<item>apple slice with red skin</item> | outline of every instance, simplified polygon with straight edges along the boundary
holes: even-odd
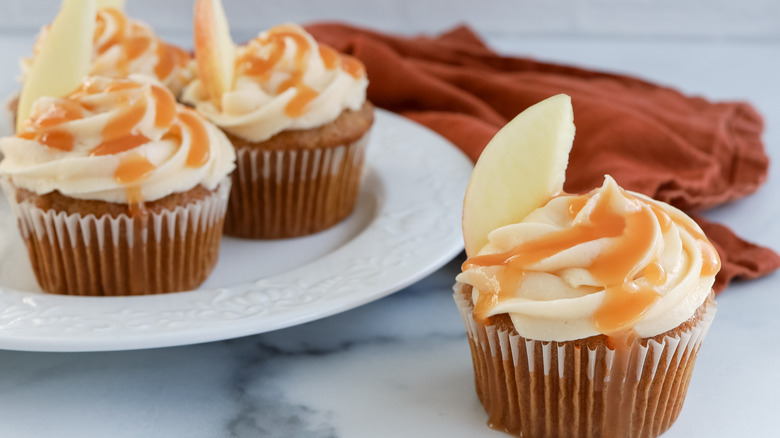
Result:
[[[235,45],[231,38],[228,23],[221,0],[197,0],[194,7],[194,41],[198,72],[205,92],[209,100],[220,108],[221,98],[224,93],[233,89],[235,65]]]
[[[561,94],[547,99],[528,108],[517,116],[499,131],[484,149],[475,166],[465,193],[462,220],[463,233],[466,252],[469,257],[476,255],[488,241],[488,233],[500,227],[522,221],[526,216],[562,191],[569,156],[575,133],[571,100],[569,96]]]

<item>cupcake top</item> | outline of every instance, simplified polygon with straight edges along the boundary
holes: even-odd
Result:
[[[300,26],[293,24],[284,24],[270,29],[237,49],[234,83],[232,90],[224,93],[218,101],[211,101],[200,79],[194,80],[185,90],[182,100],[191,105],[225,131],[251,142],[261,142],[284,130],[297,130],[318,127],[333,121],[346,109],[358,110],[366,100],[366,90],[368,83],[363,65],[353,57],[341,54],[326,45],[319,44]]]
[[[652,337],[674,328],[691,318],[710,293],[720,262],[716,251],[695,222],[676,208],[619,187],[611,177],[607,177],[602,187],[583,195],[562,195],[554,197],[519,223],[501,227],[488,234],[489,243],[465,262],[457,281],[473,286],[472,298],[475,305],[475,318],[483,320],[496,314],[509,314],[518,334],[527,338],[545,341],[568,341],[603,334],[612,335],[633,330],[639,337]]]
[[[93,56],[90,74],[95,76],[124,77],[130,74],[141,74],[150,76],[161,82],[178,96],[186,84],[190,82],[194,76],[195,66],[190,54],[181,49],[163,42],[148,25],[137,20],[129,18],[120,10],[113,8],[100,8],[96,16],[96,27],[93,39]],[[50,27],[44,26],[36,39],[33,57],[23,58],[21,65],[25,77]]]
[[[176,103],[173,93],[151,78],[134,75],[126,79],[87,77],[79,88],[64,98],[42,97],[34,102],[30,118],[24,121],[21,129],[15,136],[0,138],[0,150],[4,155],[0,168],[0,175],[10,178],[15,186],[40,194],[56,191],[73,198],[132,204],[157,200],[173,193],[184,192],[201,185],[209,189],[215,188],[234,168],[235,152],[223,133],[192,110]]]

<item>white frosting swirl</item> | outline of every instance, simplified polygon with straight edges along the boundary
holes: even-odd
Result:
[[[573,218],[570,209],[575,196],[567,195],[556,197],[524,219],[521,223],[504,226],[490,233],[489,242],[477,255],[503,253],[578,226],[590,224],[592,214],[598,202],[609,202],[608,208],[622,216],[643,211],[655,221],[642,232],[648,233],[649,245],[630,249],[643,252],[638,255],[639,262],[628,271],[621,274],[630,290],[649,288],[660,296],[632,326],[639,337],[651,337],[672,329],[691,318],[710,293],[719,262],[715,251],[695,222],[678,209],[639,194],[623,191],[609,176],[602,187],[590,193],[582,209]],[[626,228],[622,235],[582,241],[527,266],[519,287],[490,306],[485,316],[508,313],[518,333],[525,338],[546,341],[567,341],[601,334],[593,317],[604,303],[607,286],[592,273],[592,265],[598,257],[616,246],[620,240],[629,238],[630,229]],[[487,290],[505,267],[501,265],[469,266],[456,279],[473,287],[472,299],[475,304],[479,301],[480,289]],[[670,224],[662,224],[654,211],[663,211],[671,220]],[[665,278],[659,277],[658,272],[665,272]],[[661,269],[651,268],[656,263]]]
[[[143,74],[157,79],[178,96],[195,75],[195,63],[191,56],[183,50],[162,41],[149,26],[142,22],[128,17],[121,11],[111,8],[101,8],[96,17],[96,29],[93,41],[93,54],[90,76],[125,77],[130,74]],[[47,34],[48,26],[44,26],[36,39],[33,53],[37,53]],[[35,55],[21,60],[23,79],[32,64]]]
[[[368,81],[360,63],[353,58],[338,54],[327,46],[319,46],[312,36],[298,25],[286,24],[272,28],[238,49],[236,76],[233,90],[223,94],[219,107],[209,100],[200,79],[194,80],[184,91],[182,100],[191,105],[221,128],[232,134],[252,142],[261,142],[284,130],[298,130],[319,127],[334,120],[346,109],[357,110],[365,103]],[[291,114],[291,106],[301,91],[298,87],[289,85],[297,79],[317,96],[306,103],[303,114]],[[260,72],[252,67],[265,62],[269,65]]]
[[[213,190],[234,168],[235,152],[225,134],[191,110],[175,103],[173,95],[148,77],[131,75],[132,81],[97,77],[87,78],[81,89],[64,99],[44,97],[34,103],[31,117],[17,136],[0,138],[0,150],[4,155],[0,168],[0,175],[10,178],[14,185],[42,195],[57,190],[68,197],[128,204],[128,188],[135,188],[143,201],[153,201],[174,193],[187,191],[199,185]],[[139,157],[150,165],[151,170],[141,178],[129,183],[117,177],[119,168],[126,159]],[[131,108],[143,108],[140,120],[111,134],[107,134],[107,125],[121,118]],[[42,137],[53,132],[64,133],[71,149],[48,146]],[[106,135],[117,135],[119,147],[97,154],[96,149],[106,141]],[[188,162],[191,156],[205,149],[203,162]],[[138,144],[126,150],[121,150],[139,138]],[[170,111],[170,117],[163,117],[162,111]],[[165,120],[160,124],[157,113]]]

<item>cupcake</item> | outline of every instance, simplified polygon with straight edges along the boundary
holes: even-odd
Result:
[[[95,31],[93,39],[93,51],[90,76],[125,77],[131,74],[140,74],[150,76],[161,82],[177,96],[195,75],[195,65],[190,53],[180,48],[166,43],[159,38],[149,26],[142,22],[128,17],[120,9],[108,7],[98,9],[95,19]],[[50,26],[42,27],[33,48],[33,56],[21,59],[22,77],[26,77],[35,57],[48,33]]]
[[[717,253],[694,221],[676,208],[621,188],[607,175],[602,187],[585,194],[573,195],[562,192],[563,173],[574,130],[568,96],[557,96],[528,109],[501,131],[485,150],[472,176],[464,205],[464,231],[468,257],[456,281],[454,298],[466,326],[473,362],[477,395],[488,414],[490,427],[523,437],[656,437],[670,427],[680,412],[699,348],[716,312],[711,288],[720,265]],[[517,211],[501,204],[502,198],[527,193],[530,199],[540,199]],[[522,167],[542,169],[532,178],[506,172],[510,169],[522,171]],[[483,209],[488,196],[497,196],[495,207]],[[488,187],[506,187],[507,193],[482,191]],[[475,223],[494,223],[484,231]],[[471,214],[483,215],[481,220],[466,219]],[[561,175],[546,176],[548,169]]]
[[[234,169],[234,151],[223,133],[192,110],[177,104],[171,91],[144,75],[125,79],[87,77],[78,89],[62,98],[41,97],[34,101],[30,117],[24,120],[16,136],[0,138],[0,149],[5,157],[0,164],[3,189],[16,215],[37,281],[46,293],[108,296],[160,293],[193,289],[204,281],[216,264],[230,185],[229,173]]]
[[[210,55],[218,45],[203,23],[219,14],[205,14],[196,4],[195,17],[196,48],[199,76],[184,91],[183,100],[222,129],[229,137],[236,150],[237,162],[225,226],[226,234],[247,238],[268,239],[302,236],[329,228],[348,216],[355,207],[370,128],[373,122],[373,107],[366,99],[367,80],[364,67],[357,60],[318,43],[301,26],[286,24],[272,28],[235,50],[235,56],[228,56],[226,60]],[[224,89],[215,86],[214,64],[228,63]],[[230,53],[229,48],[221,48],[221,53]]]

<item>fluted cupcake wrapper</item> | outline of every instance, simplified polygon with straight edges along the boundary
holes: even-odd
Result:
[[[329,228],[348,216],[353,211],[357,198],[369,132],[353,143],[326,148],[275,150],[241,147],[237,149],[237,167],[233,174],[233,184],[225,227],[225,234],[248,238],[269,239],[303,236]]]
[[[205,280],[216,265],[231,181],[227,177],[214,191],[205,198],[163,212],[152,212],[132,217],[122,214],[117,217],[74,214],[40,209],[30,202],[15,202],[15,189],[5,180],[3,188],[15,214],[38,282],[44,291],[59,294],[105,296],[152,294],[193,289]]]
[[[455,300],[467,330],[474,368],[477,394],[489,416],[488,424],[494,428],[522,437],[563,437],[592,438],[657,437],[668,429],[678,416],[684,401],[697,353],[715,315],[716,307],[711,297],[706,301],[703,317],[695,324],[686,329],[681,326],[662,338],[636,339],[623,349],[615,350],[604,342],[560,342],[525,339],[514,332],[483,325],[474,320],[472,306],[456,285]]]

